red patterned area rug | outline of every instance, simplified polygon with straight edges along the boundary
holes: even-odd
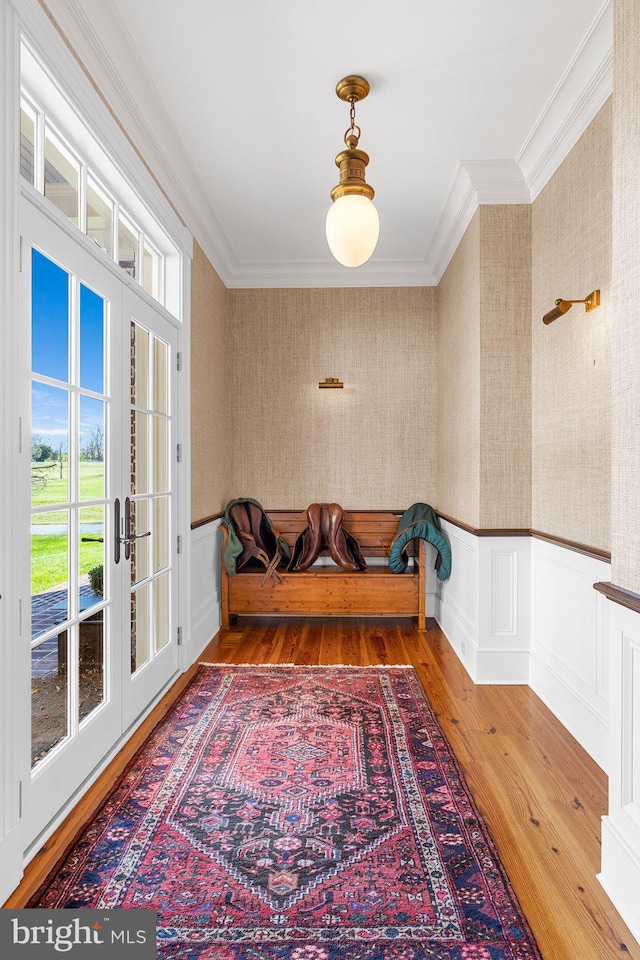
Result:
[[[202,666],[196,678],[128,768],[102,808],[31,903],[31,907],[106,908],[154,908],[158,915],[158,957],[197,960],[540,960],[539,953],[493,845],[413,669],[405,667]]]

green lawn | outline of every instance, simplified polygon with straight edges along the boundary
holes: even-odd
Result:
[[[31,468],[32,482],[32,507],[66,502],[69,498],[68,483],[68,462],[62,461],[62,478],[59,462],[48,462],[40,463],[32,462]],[[104,498],[104,462],[88,461],[79,461],[80,500],[84,501]],[[100,522],[102,518],[102,507],[83,507],[81,522]],[[65,522],[65,514],[61,511],[52,511],[38,516],[37,523],[53,524]]]
[[[32,596],[56,586],[68,583],[68,540],[66,536],[50,535],[34,535],[32,539]],[[81,543],[80,556],[80,575],[86,574],[91,568],[102,564],[103,558],[103,544],[95,542]]]
[[[68,536],[39,534],[32,536],[32,595],[68,582]],[[61,478],[59,462],[32,463],[32,506],[42,506],[62,503],[68,500],[68,463],[63,461]],[[104,498],[104,462],[80,461],[79,468],[80,500],[100,499]],[[104,546],[100,543],[87,542],[80,545],[80,575],[85,574],[93,567],[102,563]],[[32,514],[32,522],[45,525],[63,524],[68,522],[67,512],[61,510]],[[81,508],[80,523],[99,523],[104,521],[104,509],[101,505]]]

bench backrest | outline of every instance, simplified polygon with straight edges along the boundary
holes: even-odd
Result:
[[[387,556],[392,542],[398,530],[398,523],[403,511],[354,511],[344,510],[343,527],[356,538],[364,556]],[[306,511],[266,510],[267,513],[279,535],[283,537],[292,549],[298,535],[307,527]],[[413,543],[407,552],[413,556]]]

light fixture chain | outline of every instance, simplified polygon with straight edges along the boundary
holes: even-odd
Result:
[[[349,103],[350,101],[350,125],[351,131],[355,132],[355,119],[356,115],[355,110],[355,102],[356,102],[354,98],[350,98]]]
[[[352,148],[357,147],[361,134],[361,130],[355,121],[355,104],[357,100],[351,96],[348,101],[350,104],[350,126],[344,134],[344,141],[348,148]]]

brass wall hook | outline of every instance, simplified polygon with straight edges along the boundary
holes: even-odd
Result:
[[[344,384],[337,378],[327,377],[324,381],[320,381],[318,385],[320,389],[325,388],[329,388],[340,389],[344,387]]]

